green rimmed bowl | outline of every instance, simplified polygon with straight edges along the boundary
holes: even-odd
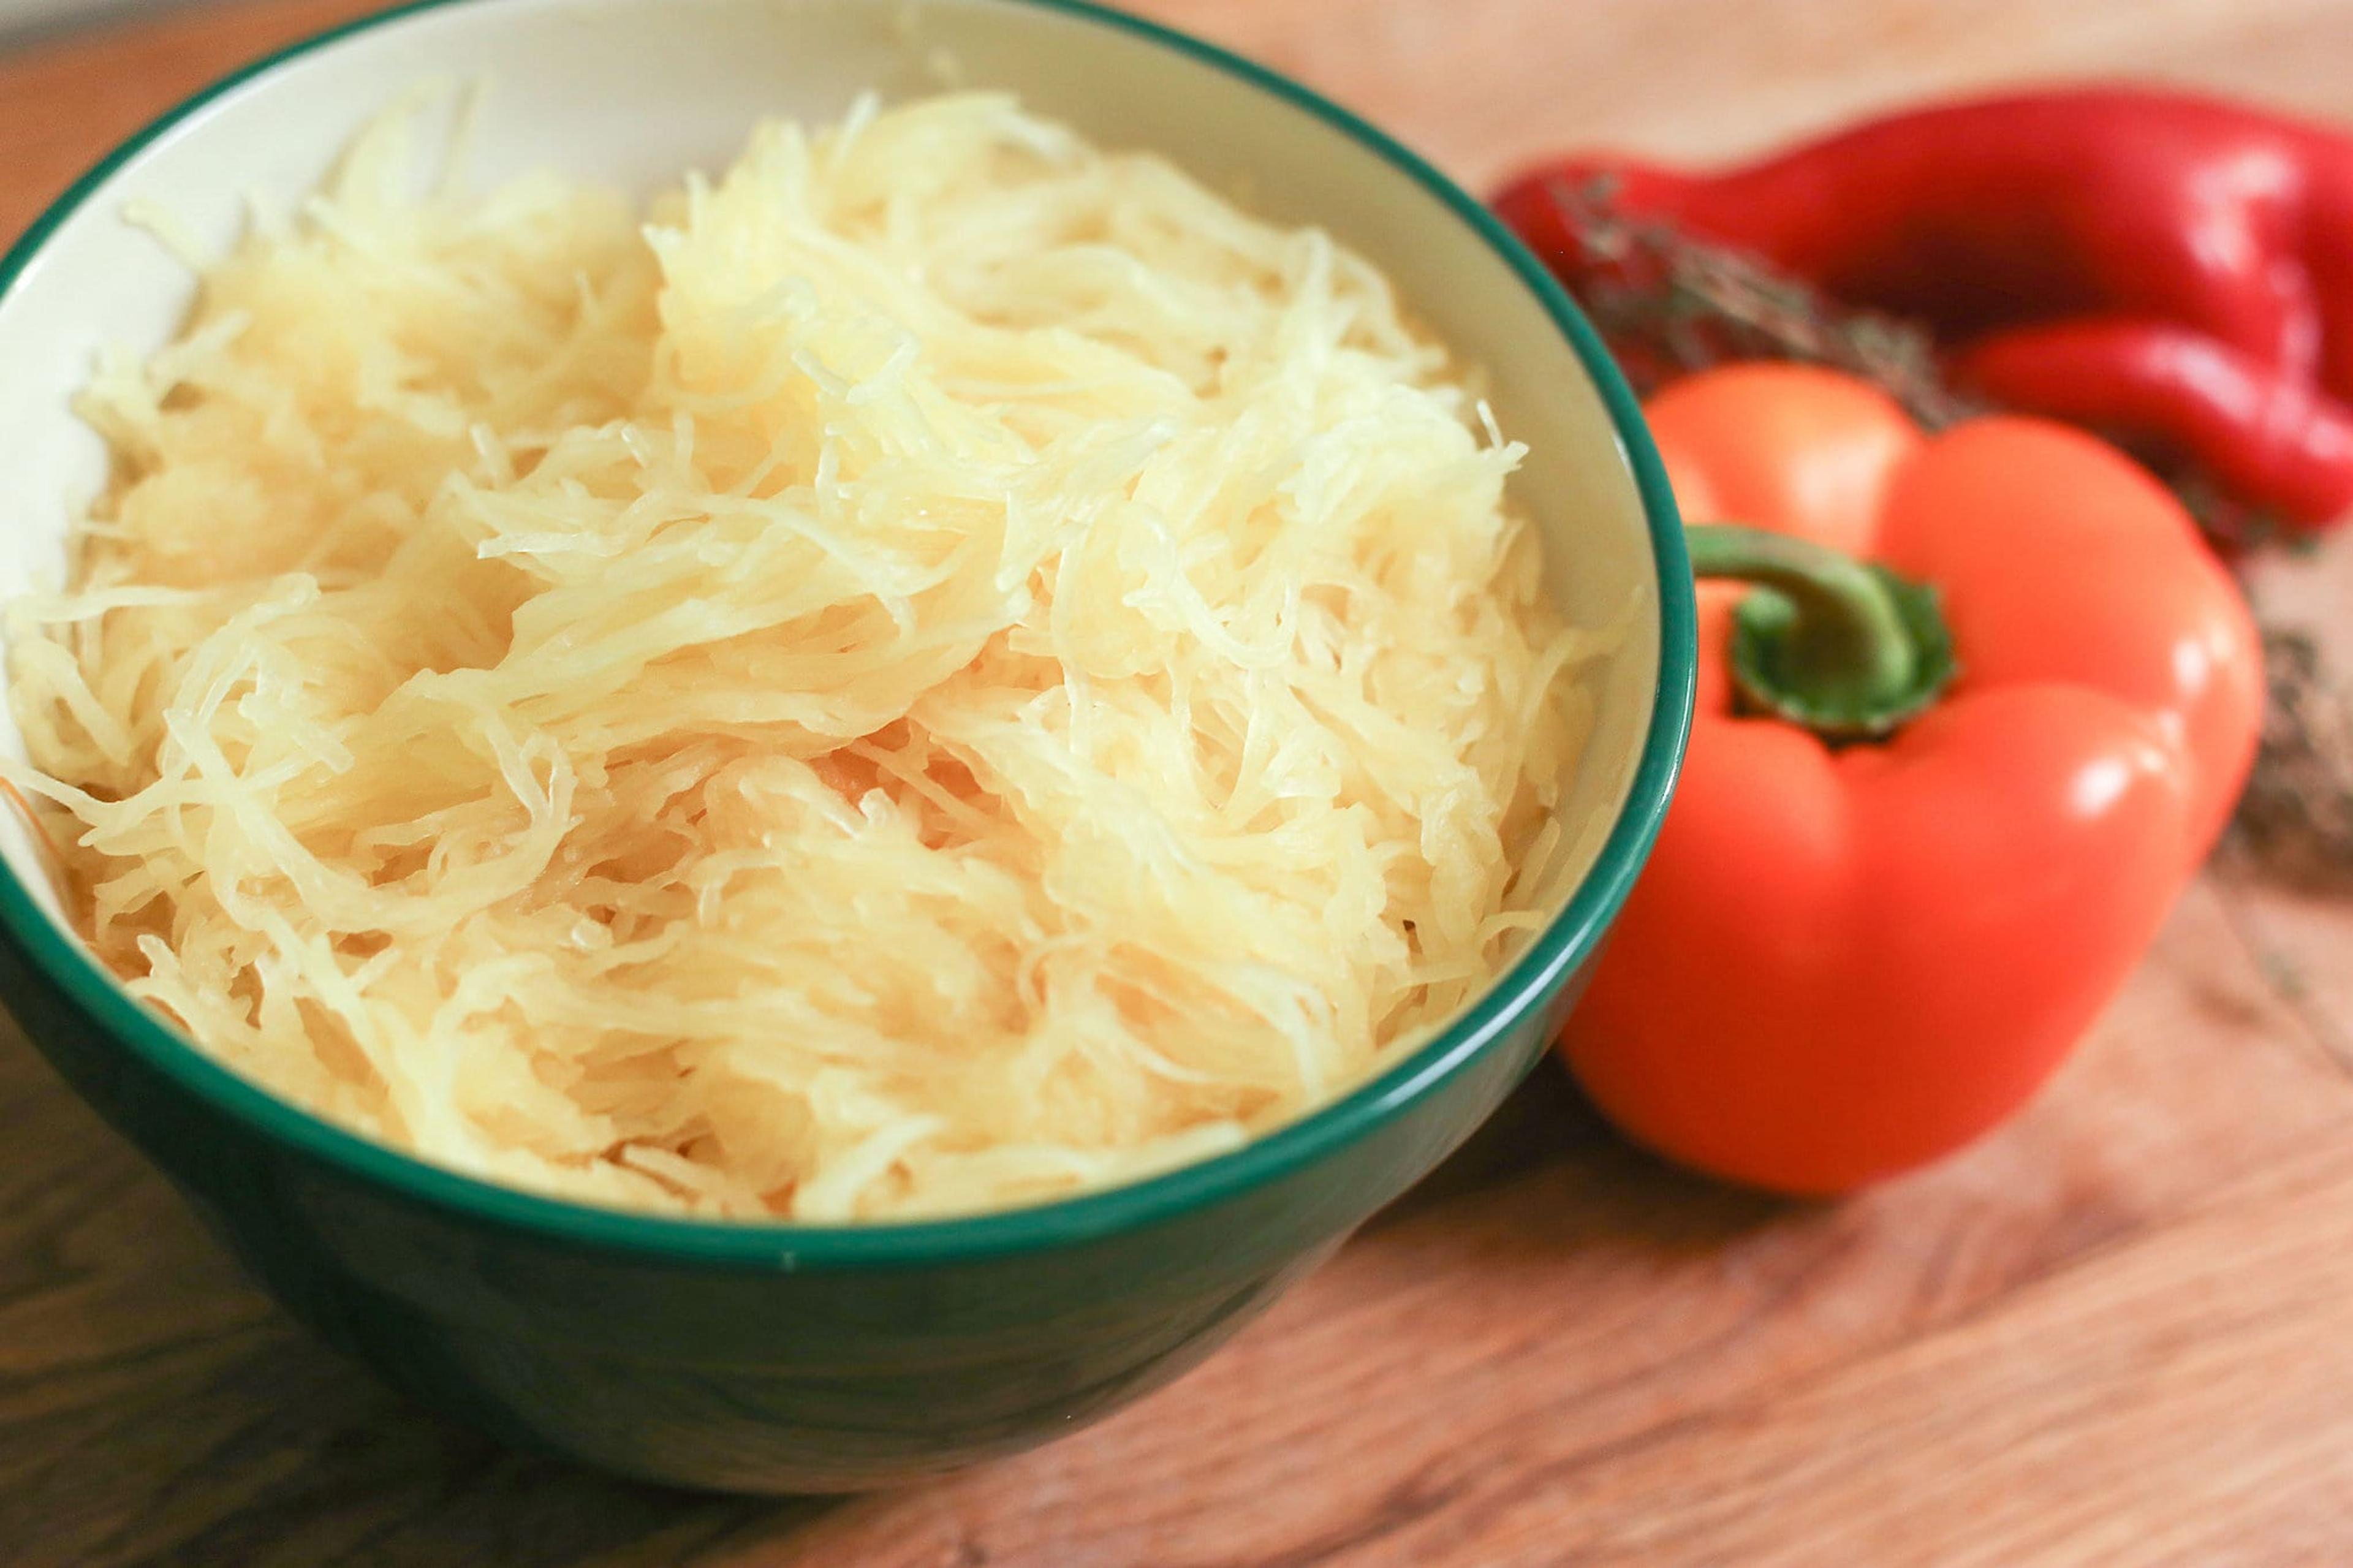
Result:
[[[1534,1063],[1566,1011],[1663,816],[1689,720],[1694,660],[1692,597],[1675,510],[1635,405],[1590,330],[1538,265],[1463,193],[1384,134],[1267,70],[1147,23],[1071,0],[429,0],[304,44],[211,89],[142,132],[73,188],[0,263],[0,599],[59,574],[69,516],[104,480],[104,447],[69,408],[103,344],[160,345],[191,302],[191,279],[123,217],[128,203],[164,206],[200,242],[227,247],[251,196],[283,208],[312,187],[359,125],[421,80],[486,75],[494,88],[474,132],[473,164],[487,180],[541,166],[647,190],[731,158],[761,115],[838,116],[864,89],[902,97],[953,84],[1005,87],[1106,145],[1155,148],[1271,218],[1322,224],[1385,268],[1418,314],[1485,373],[1503,424],[1532,450],[1515,491],[1546,532],[1556,596],[1588,623],[1641,605],[1634,630],[1602,675],[1598,735],[1569,787],[1567,810],[1614,823],[1569,904],[1484,998],[1422,1050],[1328,1107],[1240,1151],[1129,1186],[1029,1209],[939,1223],[828,1228],[701,1223],[598,1210],[476,1183],[344,1134],[227,1073],[131,1001],[67,931],[35,844],[13,816],[0,822],[0,994],[55,1067],[166,1172],[292,1312],[414,1395],[522,1442],[656,1481],[748,1491],[832,1490],[886,1484],[1038,1444],[1123,1405],[1192,1365],[1459,1143]],[[14,724],[0,715],[0,745],[21,756]]]

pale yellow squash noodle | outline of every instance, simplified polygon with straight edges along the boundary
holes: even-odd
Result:
[[[1536,540],[1504,494],[1519,455],[1374,268],[1319,232],[1261,223],[1156,156],[1103,152],[1002,97],[969,93],[860,112],[823,132],[768,123],[723,179],[692,179],[643,213],[606,191],[538,178],[482,196],[417,195],[412,124],[394,115],[362,140],[325,192],[208,269],[185,334],[156,355],[107,360],[84,402],[118,460],[63,590],[12,607],[12,697],[80,922],[129,988],[225,1063],[335,1121],[462,1173],[592,1202],[717,1216],[829,1222],[966,1212],[1033,1202],[1224,1152],[1337,1094],[1464,1005],[1556,904],[1589,826],[1555,819],[1588,732],[1599,630],[1567,628],[1546,604]]]

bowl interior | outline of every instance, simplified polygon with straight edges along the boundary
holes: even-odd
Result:
[[[420,86],[484,86],[466,134],[468,171],[478,184],[543,167],[649,193],[692,167],[723,168],[762,116],[837,117],[869,89],[896,99],[962,85],[1008,89],[1106,146],[1156,149],[1271,219],[1319,223],[1388,270],[1414,312],[1483,374],[1504,429],[1532,447],[1514,490],[1546,533],[1552,592],[1580,624],[1606,624],[1632,611],[1627,637],[1600,679],[1598,730],[1566,797],[1572,822],[1615,822],[1628,799],[1661,697],[1662,595],[1636,470],[1591,373],[1514,264],[1403,156],[1283,83],[1156,30],[1059,0],[475,0],[421,6],[294,53],[164,125],[79,190],[18,253],[22,267],[0,301],[0,601],[60,577],[69,521],[105,481],[105,447],[69,407],[102,347],[148,352],[168,341],[191,302],[194,280],[177,259],[125,215],[153,208],[209,252],[231,243],[251,208],[285,211],[313,188],[362,124]],[[0,860],[55,922],[58,906],[32,837],[14,813],[0,812]],[[14,717],[0,710],[0,749],[23,756]],[[434,135],[446,139],[460,115],[438,110]]]

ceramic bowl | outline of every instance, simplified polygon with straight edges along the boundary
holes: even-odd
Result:
[[[1641,609],[1602,682],[1599,729],[1567,805],[1615,824],[1567,907],[1480,1003],[1425,1047],[1335,1102],[1237,1152],[1134,1184],[1028,1209],[944,1222],[839,1228],[703,1223],[601,1210],[483,1184],[347,1135],[217,1068],[124,994],[68,931],[35,846],[11,816],[0,826],[0,988],[25,1031],[74,1086],[158,1163],[292,1313],[420,1399],[522,1442],[638,1478],[738,1491],[831,1490],[883,1485],[1038,1444],[1122,1405],[1197,1362],[1458,1144],[1537,1059],[1660,826],[1688,723],[1694,662],[1692,596],[1673,505],[1633,400],[1573,304],[1475,202],[1388,136],[1266,69],[1140,20],[1065,0],[447,0],[391,13],[299,46],[212,89],[139,134],[74,187],[0,263],[0,599],[59,574],[69,516],[103,483],[104,449],[69,406],[103,344],[151,349],[170,337],[193,296],[188,273],[124,215],[140,202],[167,209],[200,244],[226,247],[252,200],[283,209],[312,187],[361,123],[425,81],[487,79],[472,165],[484,181],[542,166],[647,190],[730,160],[761,115],[838,116],[867,89],[899,98],[954,84],[1005,87],[1106,145],[1157,149],[1271,218],[1321,224],[1383,266],[1420,318],[1487,374],[1503,424],[1532,447],[1516,493],[1546,531],[1559,601],[1587,621]],[[0,718],[0,746],[22,755],[13,724]]]

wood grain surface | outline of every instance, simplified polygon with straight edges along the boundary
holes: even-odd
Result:
[[[234,1273],[164,1187],[5,1031],[0,1050],[0,1563],[781,1568],[855,1563],[888,1568],[1499,1568],[1518,1564],[2316,1564],[2353,1563],[2353,905],[2264,887],[2224,868],[2197,888],[2085,1050],[2020,1124],[1934,1172],[1841,1205],[1780,1205],[1683,1178],[1620,1145],[1547,1068],[1472,1145],[1208,1365],[1134,1410],[1047,1450],[919,1489],[842,1502],[751,1503],[665,1494],[516,1457],[411,1410],[303,1337]],[[2353,4],[2332,0],[1159,0],[1150,9],[1300,75],[1391,127],[1476,184],[1552,146],[1601,141],[1689,156],[1721,154],[1925,91],[2037,77],[2131,74],[2200,82],[2315,111],[2353,110]],[[365,6],[350,0],[250,0],[57,40],[0,64],[0,234],[14,233],[111,142],[222,68]],[[2322,573],[2341,605],[2353,576],[2341,556]]]

